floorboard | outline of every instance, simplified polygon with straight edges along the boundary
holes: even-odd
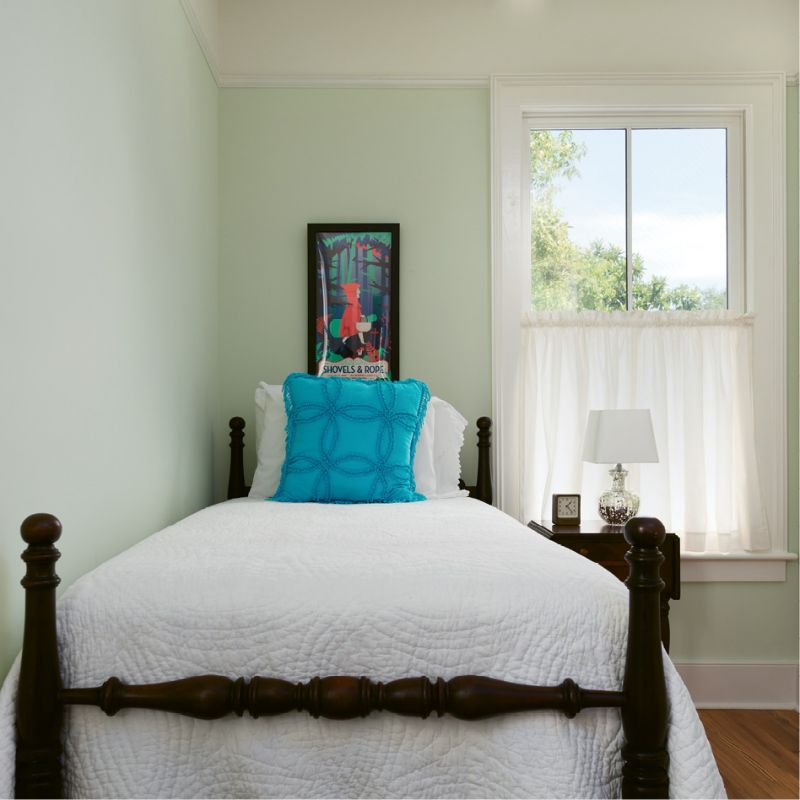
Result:
[[[699,711],[730,799],[734,800],[740,798],[799,798],[798,768],[798,713],[790,710],[706,710]]]

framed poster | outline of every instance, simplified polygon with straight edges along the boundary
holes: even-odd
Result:
[[[397,380],[399,376],[398,308],[399,304],[399,224],[332,224],[308,224],[309,313],[308,350],[308,372],[315,375],[351,378]]]

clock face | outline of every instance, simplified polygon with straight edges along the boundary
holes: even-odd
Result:
[[[575,496],[563,496],[558,498],[557,504],[558,516],[561,518],[577,518],[579,515],[579,509],[578,498]]]

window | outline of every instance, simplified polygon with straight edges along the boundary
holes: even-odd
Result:
[[[755,452],[769,537],[770,551],[743,554],[741,561],[704,552],[685,566],[711,565],[702,580],[783,580],[787,545],[785,154],[785,75],[744,73],[738,74],[584,74],[497,76],[492,79],[492,342],[493,408],[496,424],[494,467],[497,504],[513,516],[524,517],[527,461],[531,455],[524,428],[531,425],[532,387],[571,417],[572,434],[580,438],[582,409],[562,381],[587,366],[597,373],[579,389],[608,393],[606,408],[622,403],[614,370],[630,370],[632,358],[620,358],[619,350],[592,358],[565,344],[570,338],[598,339],[591,326],[624,327],[666,325],[683,337],[722,318],[749,325],[752,335],[742,351],[752,349],[752,372],[742,391],[752,393]],[[557,161],[551,187],[532,171],[532,132],[546,132],[552,147],[575,147],[581,157],[572,169]],[[522,371],[533,351],[525,326],[532,318],[558,329],[552,335],[566,348],[560,356],[542,351],[544,361],[526,376]],[[718,362],[710,356],[698,367],[678,366],[693,392],[691,372],[724,385],[728,372],[708,368]],[[686,481],[679,446],[667,446],[687,503],[695,503],[689,492],[703,486]],[[561,432],[544,423],[533,430],[550,438],[534,452],[554,452],[565,445]],[[572,491],[558,475],[537,476],[550,483],[541,491]],[[649,369],[655,362],[636,346],[636,368]],[[710,442],[708,451],[717,461],[726,459],[724,448]],[[569,464],[577,481],[584,471],[578,454]],[[712,414],[713,425],[702,424],[702,435],[713,433],[718,419]],[[710,534],[714,524],[702,524],[691,532]],[[721,496],[704,492],[704,503],[718,503]],[[695,435],[683,426],[677,444]],[[567,329],[581,315],[582,332]],[[603,261],[593,275],[586,267]],[[559,245],[563,257],[552,256]]]
[[[741,170],[739,141],[740,131],[736,120],[721,117],[702,126],[682,118],[660,120],[657,127],[642,120],[627,118],[611,119],[601,128],[596,121],[558,120],[564,127],[531,127],[530,136],[531,307],[538,311],[581,310],[609,311],[632,310],[707,310],[742,307],[740,252],[735,239],[741,217],[741,198],[735,190]]]
[[[523,517],[542,518],[554,483],[591,497],[601,494],[605,472],[582,464],[581,443],[588,413],[591,408],[646,408],[651,412],[659,453],[655,464],[630,467],[632,489],[642,496],[645,509],[680,536],[682,552],[698,554],[769,551],[770,544],[755,453],[751,363],[752,319],[728,308],[728,128],[687,126],[682,118],[660,120],[657,126],[640,127],[637,121],[619,117],[614,127],[531,127],[530,136],[531,312],[522,320],[522,353],[519,377],[525,399],[520,421],[522,480],[520,490]],[[554,318],[539,311],[565,312]],[[738,158],[732,155],[730,166],[734,172]]]

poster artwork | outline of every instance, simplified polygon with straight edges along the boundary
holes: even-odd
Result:
[[[317,375],[350,378],[397,380],[399,363],[397,329],[399,226],[394,224],[378,225],[309,225],[309,372]]]

